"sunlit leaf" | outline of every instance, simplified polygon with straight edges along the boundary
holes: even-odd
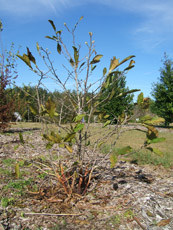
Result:
[[[151,140],[147,140],[149,141],[147,143],[151,144],[154,143],[158,143],[162,142],[166,140],[167,139],[162,137],[160,138],[155,138]]]
[[[113,57],[111,60],[109,71],[109,73],[113,70],[118,66],[119,66],[119,59],[116,59],[116,57]]]
[[[82,120],[85,116],[85,114],[81,114],[77,115],[74,119],[74,122],[77,122]]]
[[[163,156],[163,152],[156,148],[150,147],[145,148],[149,150],[150,150],[150,151],[155,153],[155,154],[159,156]]]
[[[106,66],[103,70],[103,76],[106,75],[107,71],[107,70]]]
[[[22,55],[24,56],[18,55],[16,56],[18,57],[22,60],[31,68],[32,68],[29,57],[25,54]]]
[[[104,116],[104,119],[106,119],[111,116],[108,114]]]
[[[16,163],[15,168],[15,176],[18,180],[20,176],[20,168],[19,163]]]
[[[126,71],[127,71],[133,68],[134,66],[133,64],[132,66],[128,66],[128,67],[123,70]]]
[[[79,53],[78,49],[74,46],[73,45],[74,53],[74,59],[77,67],[78,64],[79,54]]]
[[[67,145],[65,145],[65,147],[68,151],[68,152],[72,153],[73,151],[72,147],[71,147]]]
[[[138,95],[137,102],[137,104],[141,106],[143,104],[144,96],[142,92]]]
[[[104,56],[102,55],[96,55],[92,60],[90,63],[91,64],[95,64],[101,61],[99,60]]]
[[[109,120],[105,122],[103,126],[104,127],[105,127],[111,123],[111,120]]]
[[[136,57],[133,55],[131,55],[121,61],[119,64],[120,65],[124,63],[132,58]]]
[[[165,122],[165,119],[160,117],[156,117],[158,118],[154,118],[145,122],[145,124],[154,125],[158,125]]]
[[[36,46],[38,52],[40,51],[40,47],[37,41]]]
[[[30,51],[28,47],[27,48],[27,55],[30,61],[32,61],[35,65],[36,63],[36,62],[35,58]]]
[[[52,20],[48,20],[51,25],[53,28],[56,33],[56,28],[53,21]]]
[[[83,16],[81,16],[80,19],[80,21],[85,17]]]
[[[46,109],[48,113],[51,118],[54,117],[56,108],[56,105],[54,101],[49,97],[46,103]]]
[[[64,142],[71,142],[75,137],[76,133],[68,133],[64,139]]]
[[[110,160],[111,166],[109,167],[114,168],[118,160],[118,158],[116,154],[114,153],[113,152],[110,156]]]
[[[84,126],[84,124],[80,124],[80,123],[76,125],[74,129],[74,132],[77,132],[83,130]]]
[[[150,140],[152,140],[158,137],[158,131],[155,127],[151,126],[147,126],[148,129],[147,134],[147,138]]]

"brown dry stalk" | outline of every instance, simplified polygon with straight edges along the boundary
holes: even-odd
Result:
[[[61,213],[57,214],[51,213],[24,213],[24,215],[38,215],[51,216],[77,216],[82,215],[82,213],[74,214]]]
[[[137,223],[143,230],[146,230],[146,227],[141,224],[138,218],[134,216],[133,218]]]

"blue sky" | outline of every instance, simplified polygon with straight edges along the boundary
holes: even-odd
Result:
[[[99,73],[102,74],[103,67],[109,67],[110,60],[114,55],[121,60],[130,55],[135,55],[135,68],[129,71],[126,77],[127,85],[130,89],[141,89],[146,97],[150,95],[153,82],[157,82],[160,75],[160,69],[163,65],[161,61],[165,51],[171,60],[173,56],[173,51],[172,47],[173,41],[173,0],[78,0],[0,0],[0,20],[2,21],[4,29],[2,33],[3,46],[8,49],[13,41],[16,49],[20,46],[20,54],[26,53],[26,45],[30,48],[34,56],[36,55],[36,42],[52,51],[52,59],[63,76],[65,74],[61,67],[61,56],[54,52],[56,45],[52,41],[45,38],[46,35],[53,35],[53,31],[47,19],[53,20],[57,28],[63,31],[64,40],[71,46],[70,38],[63,25],[65,21],[69,27],[73,26],[81,16],[84,16],[77,29],[77,38],[82,47],[85,47],[85,41],[89,40],[88,32],[93,32],[93,38],[95,42],[97,52],[104,55],[101,62],[98,66],[94,77],[96,78]],[[38,77],[34,74],[18,59],[18,77],[15,83],[19,85],[25,84],[29,84],[33,85],[37,83]],[[55,84],[47,80],[45,84],[52,90],[56,89]]]

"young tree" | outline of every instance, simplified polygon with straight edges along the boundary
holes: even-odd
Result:
[[[154,112],[165,119],[165,125],[169,125],[172,121],[173,123],[173,62],[165,56],[165,59],[163,63],[163,67],[160,72],[160,77],[159,82],[153,84],[152,95],[154,99]]]
[[[56,166],[52,163],[52,167],[59,182],[63,187],[66,194],[70,195],[74,192],[84,195],[90,183],[93,171],[105,161],[107,155],[98,162],[98,152],[96,151],[102,144],[107,142],[113,136],[111,143],[111,148],[109,154],[113,168],[117,160],[117,155],[112,155],[112,148],[116,143],[122,132],[121,127],[128,122],[128,115],[127,111],[119,118],[116,124],[108,129],[108,132],[101,131],[103,135],[95,139],[92,135],[90,126],[93,115],[97,112],[98,116],[104,114],[104,118],[110,116],[103,111],[97,111],[102,103],[107,103],[113,98],[118,100],[124,96],[132,93],[138,91],[137,89],[121,92],[116,95],[116,90],[113,86],[124,74],[134,67],[133,55],[129,56],[121,61],[115,57],[111,59],[109,68],[104,68],[101,76],[93,81],[93,73],[103,55],[96,53],[93,37],[93,33],[89,32],[89,42],[85,43],[88,49],[87,54],[81,58],[81,45],[77,45],[76,41],[75,32],[78,22],[73,29],[69,29],[66,23],[64,24],[67,30],[72,36],[72,46],[67,47],[62,38],[62,30],[57,30],[53,21],[49,20],[54,32],[54,36],[45,36],[56,43],[56,48],[58,53],[63,55],[69,66],[64,63],[64,67],[67,72],[66,78],[57,73],[57,69],[51,60],[49,50],[42,48],[37,42],[37,50],[49,70],[43,72],[37,65],[36,59],[28,48],[26,54],[17,56],[33,71],[38,74],[40,83],[46,77],[53,79],[63,91],[63,98],[60,96],[58,110],[57,110],[55,101],[49,97],[46,103],[40,106],[39,114],[45,119],[49,116],[54,123],[57,116],[60,122],[57,123],[58,129],[54,126],[52,130],[46,132],[43,136],[47,141],[47,148],[51,148],[54,144],[58,144],[60,148],[65,148],[69,153],[68,160],[64,159],[68,166],[65,170],[62,164],[63,160],[59,158],[59,162]],[[154,128],[149,128],[152,123],[152,119],[147,119],[147,141],[145,140],[143,147],[146,147],[151,144],[162,140],[157,138],[158,134]],[[70,114],[72,121],[70,124],[62,125],[61,122],[64,114]],[[68,90],[68,81],[71,80],[76,87],[72,93]],[[132,150],[128,145],[120,151],[119,155],[126,154]],[[129,62],[127,67],[121,71],[117,70],[122,64]],[[111,120],[107,120],[102,127],[103,129],[111,123]],[[141,106],[145,105],[145,101],[142,97],[140,101]],[[89,146],[92,140],[92,147],[89,152]],[[66,107],[66,97],[69,104]],[[104,95],[102,100],[102,95]]]
[[[8,127],[13,115],[14,109],[14,98],[9,101],[7,99],[6,87],[10,84],[11,80],[16,78],[17,76],[15,61],[15,56],[13,52],[13,43],[10,51],[3,51],[3,46],[2,42],[1,37],[0,38],[1,47],[0,54],[0,129],[3,130],[7,128]],[[2,22],[0,20],[0,36],[3,30]]]

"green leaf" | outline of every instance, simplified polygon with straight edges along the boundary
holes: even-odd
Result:
[[[105,127],[111,123],[111,121],[109,120],[105,122],[103,126],[104,127]]]
[[[131,146],[128,146],[124,147],[120,149],[119,148],[117,152],[118,154],[119,155],[123,155],[128,153],[132,151],[132,147]]]
[[[80,124],[80,123],[76,125],[74,129],[74,131],[75,133],[79,131],[83,130],[84,126],[84,124]]]
[[[51,25],[53,28],[56,33],[56,28],[53,21],[52,20],[48,20]]]
[[[123,70],[126,71],[127,71],[133,68],[134,66],[133,64],[132,66],[128,66],[128,67]]]
[[[137,102],[137,104],[140,106],[143,104],[144,96],[142,92],[138,95]]]
[[[30,104],[29,108],[32,114],[37,115],[38,113],[36,109],[32,106]]]
[[[23,137],[22,133],[20,131],[19,133],[19,138],[21,143],[24,144],[25,143]]]
[[[105,143],[103,141],[98,143],[98,148]]]
[[[105,67],[103,70],[103,76],[105,76],[107,72],[107,68]]]
[[[64,142],[71,142],[75,137],[76,133],[72,132],[74,133],[68,133],[64,139]]]
[[[141,118],[140,119],[141,122],[144,123],[149,120],[152,120],[152,117],[150,115],[146,115]]]
[[[131,55],[122,60],[119,64],[120,65],[124,63],[132,58],[136,57],[133,55]]]
[[[102,55],[96,55],[92,60],[90,63],[91,64],[95,64],[101,61],[99,60],[104,56]]]
[[[151,147],[147,147],[146,149],[150,150],[150,151],[155,153],[155,154],[159,156],[163,156],[163,151],[162,153],[159,149]]]
[[[52,37],[48,36],[46,36],[44,37],[55,41],[56,39]]]
[[[127,96],[125,95],[129,94],[140,91],[140,89],[134,89],[132,90],[131,90],[121,93],[118,95],[116,96],[118,97]]]
[[[69,60],[69,61],[72,67],[74,67],[74,62],[72,58]]]
[[[155,138],[151,140],[148,140],[147,143],[149,144],[158,143],[162,142],[166,140],[167,139],[162,137],[160,138]]]
[[[154,125],[158,125],[165,122],[165,119],[160,117],[156,117],[158,118],[154,118],[145,122],[145,124]]]
[[[27,55],[30,61],[32,61],[35,65],[36,63],[36,62],[35,58],[30,51],[28,47],[27,48]]]
[[[74,53],[74,59],[75,61],[77,67],[78,65],[79,53],[78,49],[74,46],[73,45]]]
[[[74,119],[74,122],[77,122],[82,120],[85,116],[85,114],[81,114],[77,115]]]
[[[104,116],[104,119],[106,119],[111,116],[107,114],[107,115]]]
[[[80,65],[79,69],[81,69],[84,65],[86,62],[84,62]]]
[[[15,168],[15,176],[18,180],[20,176],[20,168],[19,163],[16,163]]]
[[[118,160],[118,158],[116,154],[114,153],[113,152],[110,156],[110,160],[111,166],[109,167],[114,168]]]
[[[61,46],[58,42],[57,44],[57,50],[60,55],[61,53]]]
[[[56,105],[54,101],[49,97],[46,103],[46,110],[50,117],[53,118],[55,115]]]
[[[40,47],[37,41],[36,46],[38,52],[40,51]]]
[[[55,143],[50,142],[48,144],[47,142],[46,149],[48,150],[52,148],[54,144]]]
[[[81,21],[84,17],[85,16],[81,16],[79,20]]]
[[[92,71],[98,66],[95,65],[91,67],[91,71]]]
[[[17,54],[17,58],[18,57],[23,61],[32,69],[32,68],[29,57],[25,54],[23,54],[23,56]]]

